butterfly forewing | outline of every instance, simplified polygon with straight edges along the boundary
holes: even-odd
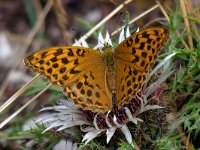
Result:
[[[64,92],[69,98],[71,100],[84,109],[92,110],[96,112],[102,111],[103,112],[111,109],[111,99],[110,95],[106,89],[105,79],[105,67],[102,61],[103,60],[101,52],[92,49],[74,46],[72,47],[65,46],[67,47],[54,47],[46,49],[36,52],[29,56],[24,59],[25,64],[32,70],[40,73],[52,82],[52,83],[62,87]]]
[[[114,56],[115,54],[117,68],[121,69],[117,69],[116,76],[117,76],[116,81],[117,85],[116,90],[117,88],[116,104],[117,102],[118,107],[122,107],[124,103],[125,103],[130,100],[131,97],[135,96],[135,95],[141,88],[145,80],[149,70],[153,63],[154,63],[158,53],[161,49],[168,37],[169,32],[167,29],[154,27],[156,28],[148,28],[134,34],[129,37],[122,42],[115,50]]]
[[[54,47],[46,49],[34,53],[24,59],[25,64],[32,70],[40,73],[49,79],[52,83],[57,84],[60,86],[71,83],[72,82],[81,75],[81,71],[82,72],[86,69],[88,69],[88,65],[93,65],[101,62],[101,53],[88,48],[78,47]],[[94,60],[92,64],[90,60]]]

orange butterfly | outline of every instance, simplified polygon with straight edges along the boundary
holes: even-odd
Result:
[[[94,112],[105,112],[112,109],[114,104],[120,108],[136,94],[140,90],[142,85],[145,81],[147,75],[150,68],[154,63],[158,53],[168,38],[169,31],[164,28],[153,27],[144,29],[143,30],[132,35],[119,44],[115,50],[109,44],[105,44],[102,52],[89,48],[74,46],[70,46],[54,47],[38,51],[29,56],[24,59],[26,66],[32,70],[41,74],[51,81],[52,84],[56,84],[62,88],[67,97],[77,105],[86,110],[90,110]]]

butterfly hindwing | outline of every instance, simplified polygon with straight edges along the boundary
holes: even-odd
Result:
[[[118,61],[116,65],[117,65],[117,73],[116,71],[117,76],[116,80],[117,82],[117,86],[116,103],[117,105],[120,109],[123,105],[123,104],[129,101],[131,97],[135,96],[136,93],[140,90],[142,85],[146,79],[147,73],[148,72],[143,72],[139,71],[132,67],[122,62]]]
[[[73,83],[63,88],[64,92],[64,93],[78,105],[85,110],[90,110],[94,112],[104,112],[112,109],[111,93],[107,90],[107,86],[105,83],[105,67],[102,65],[97,65],[91,68],[90,67],[90,71],[86,72],[78,79]]]

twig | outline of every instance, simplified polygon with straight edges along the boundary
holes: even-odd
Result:
[[[185,5],[185,0],[180,0],[180,4],[182,13],[182,17],[183,17],[186,29],[187,33],[188,33],[187,36],[190,48],[191,51],[193,51],[193,44],[192,37],[190,31],[190,26],[187,16],[187,11]]]

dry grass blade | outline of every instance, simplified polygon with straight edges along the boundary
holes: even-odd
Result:
[[[12,103],[21,95],[31,86],[33,85],[36,80],[40,78],[40,76],[38,73],[33,79],[26,84],[19,90],[11,97],[0,107],[0,113],[1,113]]]
[[[145,24],[144,27],[145,28],[156,22],[167,21],[169,21],[165,18],[156,18],[152,20]]]
[[[200,16],[200,12],[198,10],[198,4],[194,5],[194,6],[190,3],[187,1],[186,4],[188,14],[190,14],[192,18],[198,18],[199,20]],[[191,28],[194,32],[194,36],[192,33],[193,39],[199,39],[200,38],[200,34],[198,30],[198,28],[194,22],[192,21],[190,21]]]
[[[7,87],[8,83],[7,80],[8,80],[8,79],[10,75],[13,71],[14,70],[20,65],[22,61],[26,51],[30,45],[41,26],[44,21],[45,18],[53,5],[53,1],[51,0],[52,1],[48,1],[43,10],[38,17],[37,21],[35,25],[30,32],[27,37],[24,43],[20,49],[20,53],[18,54],[20,54],[17,58],[15,63],[14,64],[13,69],[9,71],[6,79],[4,79],[4,82],[7,82],[7,83],[2,83],[3,86],[4,84],[3,88],[1,87],[0,93],[0,97],[2,97],[2,95]]]
[[[158,8],[158,5],[154,5],[154,6],[147,10],[142,13],[136,17],[131,20],[130,20],[128,24],[130,25],[138,20],[144,16],[157,8]],[[117,29],[111,33],[111,36],[113,36],[120,32],[125,26],[121,26],[121,27]],[[98,48],[98,45],[97,45],[93,48],[96,49]]]
[[[187,12],[185,4],[185,1],[184,0],[180,0],[180,4],[182,13],[183,16],[181,17],[183,17],[186,29],[186,30],[188,34],[187,36],[190,48],[191,51],[193,51],[193,44],[192,37],[190,31],[190,26],[189,21],[187,17]]]
[[[124,7],[125,7],[125,5],[129,4],[129,3],[133,1],[131,0],[127,0],[122,4],[120,5],[115,9],[101,21],[96,25],[88,32],[81,38],[84,40],[85,40],[90,36],[99,28],[112,17]],[[77,42],[82,42],[80,40]]]
[[[149,9],[145,11],[136,17],[134,18],[130,21],[129,22],[128,24],[130,25],[131,24],[138,20],[149,13],[159,7],[158,6],[157,4],[155,5]],[[124,28],[126,26],[123,26],[117,29],[111,34],[112,36],[116,34]]]
[[[163,14],[166,18],[168,21],[169,23],[170,21],[169,16],[167,14],[164,8],[160,3],[161,2],[157,1],[156,2],[159,6],[159,7],[161,10]],[[180,38],[183,45],[188,49],[189,49],[189,48],[185,42],[182,38]],[[180,33],[178,31],[176,32],[179,37],[181,37]]]
[[[2,128],[10,121],[22,111],[30,104],[35,100],[43,93],[51,86],[53,85],[51,84],[50,84],[47,86],[35,96],[25,104],[19,109],[5,120],[0,124],[0,130]]]
[[[193,147],[191,143],[189,141],[189,137],[186,136],[182,128],[183,127],[180,127],[178,128],[179,134],[181,137],[182,141],[186,147],[186,150],[192,150],[193,148],[191,147]]]
[[[53,9],[55,13],[58,24],[58,25],[65,40],[67,46],[68,45],[72,45],[72,40],[70,36],[69,37],[68,33],[66,29],[67,24],[68,26],[67,14],[64,7],[63,8],[63,4],[61,0],[55,0],[53,7],[55,9]]]
[[[159,1],[156,1],[156,2],[161,10],[161,11],[167,20],[170,21],[169,17],[166,12],[164,8]]]

